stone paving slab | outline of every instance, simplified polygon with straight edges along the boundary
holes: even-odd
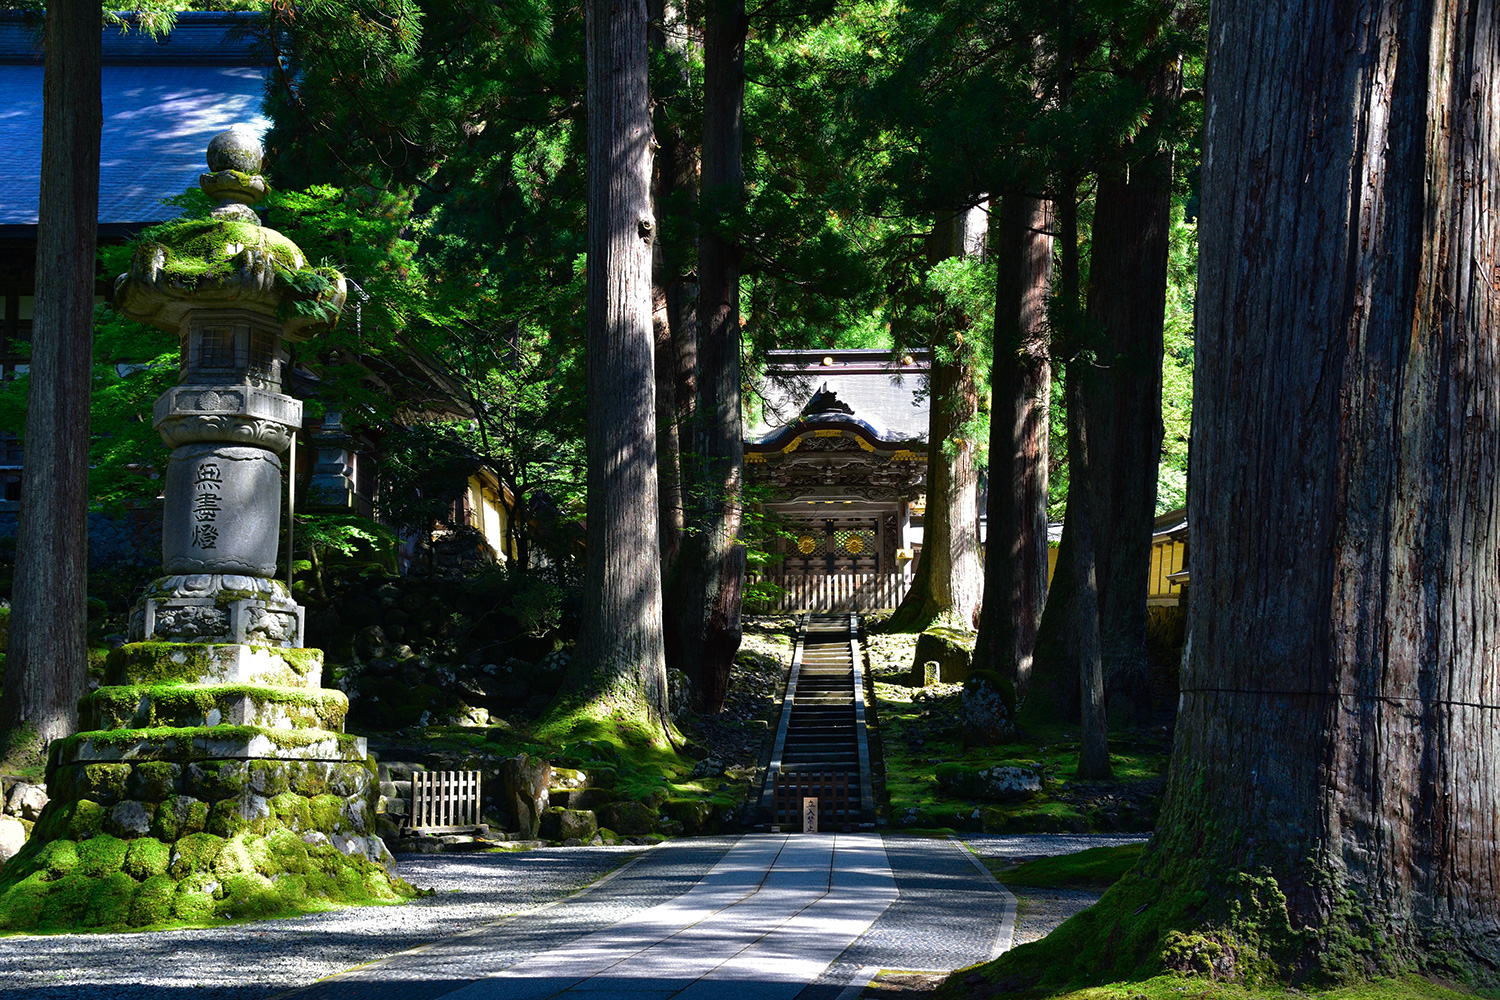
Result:
[[[450,1000],[544,1000],[591,996],[668,996],[685,1000],[731,995],[749,1000],[790,1000],[814,979],[890,905],[897,893],[878,836],[856,835],[747,837],[729,851],[693,891],[570,945],[548,952],[447,995]]]

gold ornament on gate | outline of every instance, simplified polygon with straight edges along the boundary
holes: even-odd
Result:
[[[816,541],[810,536],[805,535],[798,538],[797,547],[800,552],[805,555],[812,554],[817,545]]]
[[[857,535],[851,535],[845,540],[844,547],[851,555],[859,555],[864,549],[864,542],[861,536]]]

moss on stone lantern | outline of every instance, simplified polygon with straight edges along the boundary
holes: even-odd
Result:
[[[104,685],[80,703],[80,732],[49,747],[48,803],[27,844],[0,872],[0,930],[148,927],[321,908],[336,902],[394,901],[414,891],[386,868],[391,856],[374,832],[379,782],[363,740],[342,732],[347,697],[321,686],[322,652],[303,646],[303,612],[276,573],[284,453],[301,421],[301,402],[281,392],[288,340],[305,339],[335,322],[345,297],[344,278],[332,269],[310,269],[296,243],[263,225],[249,206],[266,195],[261,148],[253,135],[232,129],[213,138],[201,187],[219,202],[208,219],[183,220],[136,247],[129,272],[117,281],[115,304],[124,314],[177,333],[183,350],[179,381],[155,406],[154,424],[171,450],[164,500],[163,570],[131,614],[131,641],[109,655]]]

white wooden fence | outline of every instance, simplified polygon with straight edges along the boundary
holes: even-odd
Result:
[[[746,601],[745,610],[752,613],[768,613],[780,611],[840,612],[845,611],[870,611],[896,608],[911,585],[911,578],[901,573],[845,573],[818,575],[771,575],[754,578],[753,582],[771,583],[780,589],[780,596],[766,601]]]
[[[411,826],[418,831],[431,833],[467,830],[480,824],[480,771],[446,771],[442,772],[412,771],[412,799]]]

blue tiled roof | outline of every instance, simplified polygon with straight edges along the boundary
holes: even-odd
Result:
[[[929,415],[926,381],[929,359],[926,352],[913,352],[913,364],[901,364],[891,360],[888,352],[867,350],[828,350],[820,351],[768,351],[768,369],[756,385],[763,403],[759,417],[745,429],[750,441],[767,440],[798,418],[802,409],[814,393],[825,386],[853,410],[852,418],[869,426],[876,436],[886,442],[925,441],[928,435]],[[825,357],[834,362],[830,367],[820,363]]]
[[[184,13],[166,44],[135,33],[122,37],[116,28],[107,28],[102,94],[104,120],[101,147],[99,223],[136,225],[160,221],[177,213],[160,201],[196,185],[199,174],[206,170],[203,154],[212,135],[238,123],[262,134],[270,124],[261,109],[267,67],[259,64],[247,41],[234,39],[229,33],[236,22],[230,15]],[[40,179],[42,71],[34,49],[34,35],[13,16],[0,20],[0,203],[0,226],[35,226]]]

